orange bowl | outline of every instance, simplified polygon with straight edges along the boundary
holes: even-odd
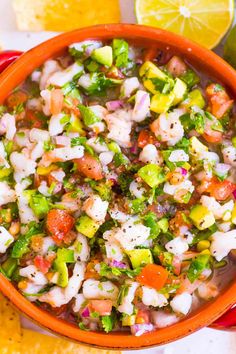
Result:
[[[125,38],[133,43],[146,48],[158,48],[179,54],[198,69],[221,82],[236,100],[236,71],[214,53],[181,36],[163,30],[145,26],[122,24],[115,25],[111,24],[91,27],[65,33],[47,41],[25,53],[15,62],[8,67],[0,76],[0,104],[7,97],[8,93],[23,81],[33,70],[42,65],[45,60],[63,53],[69,44],[87,39],[94,39],[107,40],[117,37]],[[234,304],[236,291],[236,282],[229,284],[217,298],[207,303],[178,323],[168,327],[138,337],[120,332],[108,334],[82,331],[78,327],[63,320],[59,319],[39,308],[22,296],[6,278],[0,274],[0,291],[21,311],[32,320],[55,333],[84,344],[105,348],[129,349],[150,347],[167,343],[185,336],[201,328],[210,324]]]

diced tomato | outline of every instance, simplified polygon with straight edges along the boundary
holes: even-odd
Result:
[[[26,102],[28,98],[28,95],[23,91],[19,90],[10,94],[7,99],[7,106],[10,108],[14,108],[20,104]]]
[[[50,262],[46,259],[42,257],[44,256],[37,255],[34,260],[34,265],[44,274],[46,274],[51,266],[51,262]]]
[[[46,222],[47,228],[55,242],[59,244],[61,243],[61,242],[68,232],[70,232],[74,225],[74,219],[67,211],[63,210],[55,209],[51,209],[48,214]]]
[[[220,181],[215,178],[214,177],[211,181],[209,186],[207,190],[210,194],[213,197],[217,200],[219,201],[223,201],[230,197],[231,193],[236,189],[236,184],[233,183],[227,180],[221,181]]]
[[[178,276],[179,275],[181,271],[181,267],[182,261],[181,257],[175,255],[173,258],[173,263],[172,261],[173,269],[174,274]]]
[[[92,310],[93,311],[98,312],[100,316],[103,316],[110,315],[112,310],[112,301],[110,300],[92,300],[89,302],[89,306]]]
[[[220,143],[222,140],[223,136],[222,132],[211,130],[213,129],[210,129],[206,131],[203,135],[203,137],[207,142],[212,143]]]
[[[73,160],[76,164],[79,172],[86,176],[87,177],[97,180],[99,180],[103,178],[103,173],[101,164],[96,158],[91,155],[87,153],[85,153],[83,157],[78,159]]]
[[[66,245],[71,245],[71,244],[77,237],[77,233],[74,231],[72,230],[70,231],[64,236],[63,241]]]
[[[154,136],[150,131],[146,130],[141,130],[143,131],[140,131],[138,138],[138,147],[141,148],[145,147],[148,144],[153,144],[155,141],[156,140]]]
[[[211,112],[215,117],[219,118],[219,119],[223,117],[226,112],[232,107],[234,101],[230,99],[230,98],[224,89],[219,86],[220,85],[214,84],[210,84],[206,89],[206,95],[209,101],[209,104]]]
[[[151,61],[155,59],[157,55],[157,50],[158,52],[157,48],[153,47],[155,48],[150,48],[145,51],[144,58],[144,62],[147,61]]]
[[[27,109],[25,113],[25,120],[29,122],[30,123],[30,127],[33,128],[42,128],[43,126],[43,121],[38,117],[37,112],[36,112],[32,110]]]
[[[137,312],[135,323],[138,324],[145,324],[150,323],[150,315],[149,311],[145,310],[138,310],[138,314]]]
[[[168,272],[165,268],[159,265],[153,264],[148,264],[143,268],[141,272],[136,278],[137,281],[143,285],[145,285],[157,289],[155,290],[160,290],[165,284],[168,278],[169,273]]]
[[[167,69],[172,75],[176,77],[180,76],[186,72],[187,71],[187,67],[185,63],[181,58],[177,56],[173,56],[169,61],[167,64]]]
[[[54,115],[59,114],[61,112],[63,104],[63,100],[64,98],[62,90],[58,89],[56,89],[51,91],[51,113]]]

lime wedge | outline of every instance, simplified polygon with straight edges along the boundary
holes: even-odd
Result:
[[[236,70],[236,24],[230,32],[226,40],[224,47],[224,59],[227,60]]]
[[[196,0],[192,1],[186,0],[136,0],[135,7],[138,24],[154,26],[180,34],[210,49],[214,47],[218,44],[230,27],[234,16],[234,0]]]

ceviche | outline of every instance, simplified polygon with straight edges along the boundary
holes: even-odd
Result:
[[[223,286],[217,277],[224,271],[224,281],[231,281],[230,274],[236,255],[236,175],[236,136],[234,124],[234,102],[220,83],[200,75],[191,65],[173,53],[143,49],[117,38],[105,43],[93,39],[72,44],[62,56],[47,61],[10,94],[0,109],[0,257],[1,271],[29,301],[59,317],[78,325],[82,330],[105,331],[125,330],[138,335],[176,323],[202,303],[217,296]]]

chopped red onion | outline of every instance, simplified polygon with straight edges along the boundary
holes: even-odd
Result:
[[[136,59],[136,64],[140,64],[140,66],[143,62],[144,61],[140,58]]]
[[[153,324],[149,323],[147,324],[136,324],[131,326],[131,333],[135,335],[135,336],[139,336],[145,333],[151,332],[154,328]]]
[[[232,193],[234,197],[235,200],[236,198],[236,188]]]
[[[88,308],[89,307],[85,307],[81,314],[82,317],[85,318],[90,316],[90,312]]]
[[[122,100],[114,100],[112,101],[108,101],[106,104],[107,109],[110,111],[114,111],[118,109],[123,107],[124,104]]]
[[[141,110],[146,102],[147,99],[149,95],[148,93],[144,92],[140,100],[136,106],[135,107],[136,111]]]
[[[127,265],[124,263],[119,261],[113,260],[112,259],[111,266],[123,269],[127,268]]]
[[[138,147],[137,142],[133,142],[135,143],[131,146],[130,151],[131,153],[136,155],[138,152]]]
[[[181,174],[184,176],[186,176],[188,172],[186,169],[181,167]]]

